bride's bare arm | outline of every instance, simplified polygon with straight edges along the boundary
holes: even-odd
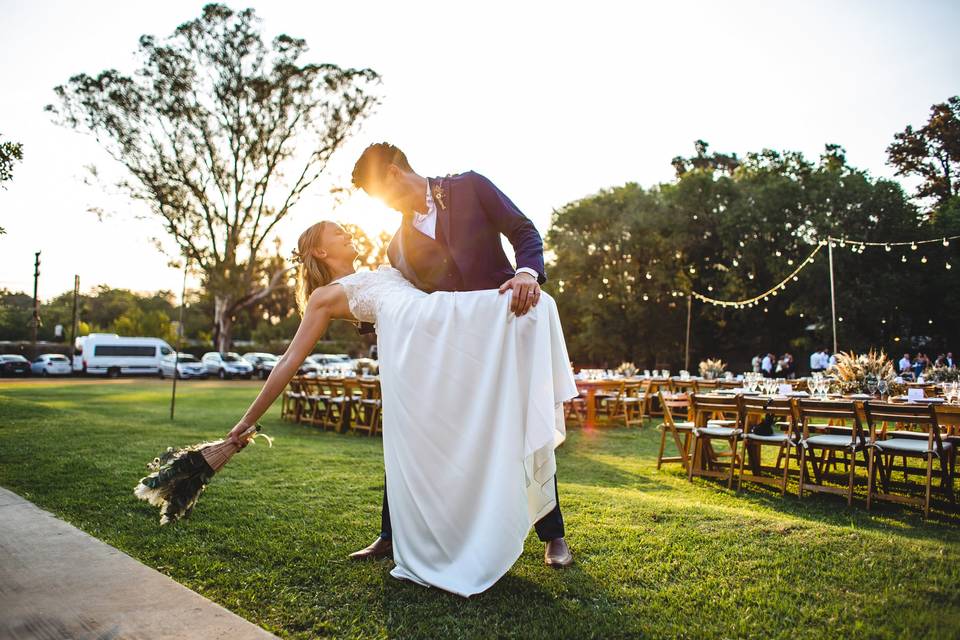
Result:
[[[294,337],[278,364],[273,369],[264,383],[257,397],[237,424],[229,434],[228,438],[242,445],[239,436],[260,419],[298,371],[300,365],[326,331],[331,319],[353,319],[343,287],[338,284],[331,284],[314,290],[309,299],[303,317]]]

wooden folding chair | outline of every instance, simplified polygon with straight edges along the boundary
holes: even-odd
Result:
[[[660,445],[657,460],[657,469],[659,470],[664,462],[680,462],[685,471],[689,469],[689,462],[690,442],[694,425],[689,419],[689,400],[686,394],[665,394],[661,390],[656,393],[663,412],[663,422],[659,426],[661,433]],[[676,447],[679,455],[668,457],[664,456],[667,434],[671,436]]]
[[[598,390],[596,397],[601,409],[606,415],[608,422],[618,418],[624,417],[623,408],[623,399],[625,391],[625,382],[621,382],[616,388],[608,391],[602,391]]]
[[[743,426],[744,432],[738,477],[737,491],[741,490],[743,480],[780,487],[782,496],[786,493],[792,447],[796,446],[796,407],[793,401],[786,399],[745,396],[743,400]],[[778,454],[775,467],[763,466],[762,451],[765,446],[778,448]],[[771,422],[773,433],[769,435],[758,433],[754,430],[765,421]],[[745,460],[750,460],[749,472],[745,471]],[[784,462],[782,472],[780,468],[781,460]]]
[[[644,418],[644,407],[646,402],[644,386],[640,381],[625,380],[619,388],[612,405],[608,404],[609,416],[610,421],[622,419],[625,427],[629,427],[633,425],[642,426]]]
[[[732,488],[734,473],[737,467],[738,457],[737,445],[742,437],[742,396],[692,394],[690,398],[691,410],[694,424],[693,435],[693,459],[688,468],[688,479],[692,480],[694,476],[726,478],[728,488]],[[729,452],[715,452],[711,444],[714,440],[726,442],[729,446]],[[722,457],[729,457],[730,461],[726,468],[718,461]],[[724,416],[720,420],[715,416]]]
[[[323,418],[323,425],[326,429],[330,429],[340,433],[347,427],[349,400],[346,395],[346,389],[342,377],[328,377],[324,378],[317,378],[323,390],[323,395],[327,397],[327,409]]]
[[[835,401],[800,399],[798,403],[798,419],[800,423],[800,469],[798,494],[802,499],[805,491],[823,492],[847,496],[848,507],[852,505],[854,489],[857,453],[862,453],[866,464],[866,441],[860,418],[853,401]],[[822,482],[826,477],[827,465],[836,459],[827,460],[827,454],[845,453],[848,479],[846,488],[826,485]],[[830,434],[831,425],[839,422],[852,424],[851,428],[835,427]],[[813,473],[814,482],[809,482],[808,463]],[[817,425],[813,420],[826,420],[827,424]]]
[[[291,419],[298,423],[304,406],[303,381],[305,379],[300,376],[295,376],[288,384],[282,398],[281,413],[281,419],[287,420]]]
[[[646,405],[646,396],[645,385],[639,381],[625,382],[622,398],[624,423],[627,428],[633,425],[642,427],[644,423],[644,408]]]
[[[564,402],[564,412],[566,421],[574,420],[579,426],[583,426],[586,418],[586,394],[580,391],[580,395]]]
[[[364,432],[371,437],[378,432],[378,427],[382,405],[379,382],[372,380],[360,380],[358,384],[359,395],[353,398],[351,405],[351,421],[350,430],[356,432]]]
[[[953,442],[944,442],[934,404],[898,404],[865,402],[864,409],[870,433],[868,446],[868,484],[867,507],[869,511],[873,500],[882,500],[913,505],[922,505],[925,519],[929,517],[930,502],[932,486],[933,457],[938,458],[940,463],[940,489],[953,504],[955,500],[952,485],[952,459],[955,454]],[[919,458],[925,462],[924,498],[894,494],[890,487],[895,457],[902,457],[904,461],[902,469],[905,482],[908,477],[907,458]],[[887,432],[887,423],[896,423],[898,431]],[[881,491],[876,491],[876,477],[880,479]]]
[[[328,407],[329,396],[325,395],[318,378],[304,378],[302,385],[304,407],[300,421],[307,424],[321,427],[325,427],[325,418]]]
[[[719,380],[695,380],[693,383],[693,389],[695,393],[708,393],[708,392],[719,388]]]

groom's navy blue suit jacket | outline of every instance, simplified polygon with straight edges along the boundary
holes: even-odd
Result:
[[[516,268],[527,267],[535,271],[541,284],[546,281],[542,240],[533,223],[487,178],[475,172],[468,172],[460,175],[427,179],[437,212],[435,240],[417,230],[406,215],[388,247],[388,256],[392,265],[419,288],[425,291],[467,291],[497,288],[516,274],[504,251],[500,236],[504,235],[515,249]]]

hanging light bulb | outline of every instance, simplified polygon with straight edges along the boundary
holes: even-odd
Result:
[[[886,252],[890,252],[892,249],[890,245],[888,244],[885,245],[885,250]]]
[[[952,266],[948,261],[945,266],[946,269],[948,270],[952,269]]]
[[[917,250],[917,246],[916,242],[912,242],[910,246],[911,250]]]
[[[945,247],[949,246],[949,240],[945,237],[944,237],[942,245]]]
[[[647,272],[645,276],[648,280],[652,279],[653,276],[652,275],[650,272]]]
[[[649,299],[648,293],[643,295],[643,300],[646,301],[650,300]]]
[[[921,263],[925,264],[926,262],[927,264],[927,260],[926,256],[923,256],[921,259]]]
[[[902,255],[901,257],[901,261],[902,263],[906,263],[907,261],[907,259],[905,255]]]

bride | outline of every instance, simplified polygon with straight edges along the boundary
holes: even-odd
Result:
[[[486,590],[508,571],[521,554],[530,526],[556,505],[554,448],[566,437],[561,403],[577,395],[555,302],[545,293],[535,308],[519,318],[510,311],[510,297],[493,290],[424,293],[415,287],[394,268],[382,266],[376,271],[355,271],[357,254],[351,235],[337,224],[325,221],[310,226],[299,238],[297,296],[302,319],[293,340],[250,407],[228,436],[235,441],[267,411],[334,319],[357,320],[376,324],[382,398],[384,459],[394,545],[394,576],[468,597]]]

